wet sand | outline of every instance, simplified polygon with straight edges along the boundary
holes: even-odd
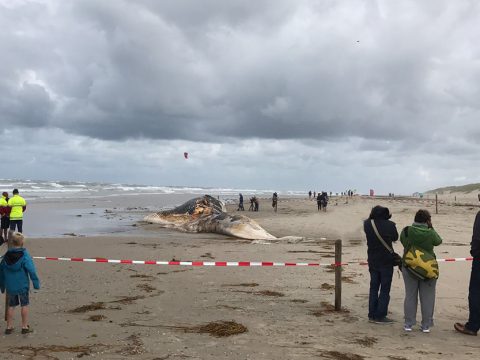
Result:
[[[334,274],[330,267],[274,268],[193,267],[65,262],[35,260],[42,285],[42,290],[31,294],[31,325],[36,332],[26,336],[19,334],[19,313],[16,314],[16,332],[10,336],[0,335],[0,359],[69,359],[74,358],[119,359],[320,359],[427,359],[449,357],[468,360],[478,352],[478,339],[454,333],[453,322],[465,320],[468,314],[467,298],[470,262],[441,263],[434,326],[430,334],[423,334],[417,328],[410,334],[403,333],[403,280],[395,273],[392,286],[390,316],[398,321],[390,326],[367,323],[367,308],[369,276],[367,267],[355,264],[345,267],[343,274],[343,312],[333,312]],[[354,198],[345,203],[345,199],[332,200],[327,213],[317,213],[315,201],[281,198],[277,213],[273,212],[268,200],[262,200],[259,213],[245,212],[275,236],[298,235],[306,237],[304,243],[259,245],[214,234],[187,234],[150,225],[135,226],[129,234],[97,236],[29,239],[26,246],[34,256],[97,257],[121,259],[311,262],[333,262],[333,239],[343,239],[343,261],[366,260],[366,247],[361,224],[374,204],[389,206],[399,230],[410,223],[416,210],[423,206],[432,212],[434,226],[445,241],[436,251],[439,258],[468,256],[473,221],[478,207],[442,204],[436,216],[434,204],[428,201]],[[234,321],[226,328],[239,334],[219,338],[223,333],[204,325],[220,321]]]

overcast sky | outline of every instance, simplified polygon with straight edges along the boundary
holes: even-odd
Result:
[[[52,1],[0,0],[0,112],[2,165],[1,178],[94,181],[163,185],[207,186],[211,187],[341,191],[351,188],[365,194],[371,187],[380,193],[411,193],[441,186],[480,182],[480,50],[479,1],[303,0],[189,0],[104,0]],[[182,157],[185,151],[191,155],[187,161]]]

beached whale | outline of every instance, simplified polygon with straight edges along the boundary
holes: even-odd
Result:
[[[163,227],[173,228],[179,230],[189,232],[208,232],[217,233],[239,238],[255,240],[276,240],[277,238],[269,233],[253,220],[243,215],[231,215],[227,213],[224,203],[217,199],[206,194],[205,196],[192,199],[181,205],[173,209],[159,212],[148,215],[144,218],[145,222],[159,224]],[[303,239],[295,237],[287,237],[282,239],[290,240]]]

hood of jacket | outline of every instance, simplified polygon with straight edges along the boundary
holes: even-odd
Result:
[[[5,263],[7,267],[14,271],[20,270],[22,266],[24,255],[25,248],[15,248],[13,249],[8,250],[4,257]]]
[[[414,223],[412,226],[408,227],[408,238],[412,240],[415,245],[426,250],[432,249],[433,245],[432,241],[434,230],[430,228],[425,224]]]

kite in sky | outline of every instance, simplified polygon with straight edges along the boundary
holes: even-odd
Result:
[[[184,152],[184,158],[187,159],[188,159],[188,152]]]

